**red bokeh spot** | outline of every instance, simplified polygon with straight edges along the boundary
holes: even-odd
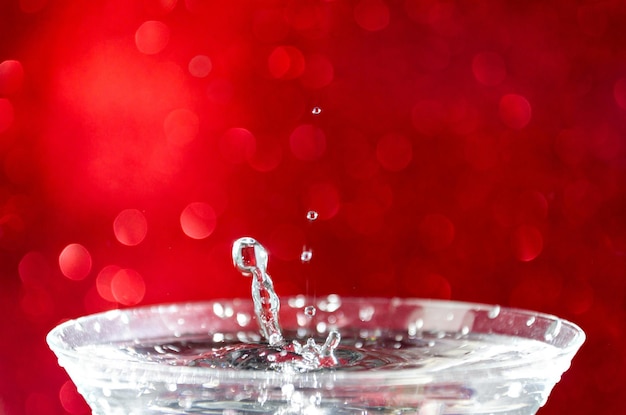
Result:
[[[614,85],[613,92],[614,98],[617,104],[621,109],[626,110],[626,76],[616,81]]]
[[[531,121],[531,105],[525,97],[515,94],[506,94],[501,99],[499,105],[499,115],[504,124],[513,129],[522,129]]]
[[[413,156],[412,143],[406,136],[399,134],[391,133],[385,135],[378,140],[376,151],[376,158],[383,168],[390,171],[397,172],[406,168],[412,160]]]
[[[0,65],[0,95],[9,95],[15,93],[21,89],[24,77],[24,71],[21,63],[16,60],[4,60]]]
[[[298,77],[304,72],[305,66],[305,59],[301,51],[295,47],[291,46],[277,46],[270,54],[268,58],[268,68],[272,77],[279,79],[293,79]]]
[[[49,320],[55,311],[55,306],[57,299],[53,299],[49,291],[45,288],[39,285],[29,285],[24,291],[20,300],[20,307],[29,319],[36,322],[43,322]]]
[[[224,160],[234,164],[240,164],[251,159],[255,152],[256,148],[256,138],[250,131],[244,128],[229,128],[220,138],[218,144],[220,153]]]
[[[111,292],[116,301],[123,305],[130,306],[140,303],[144,298],[146,287],[143,277],[136,271],[132,269],[120,269],[113,277],[111,281]]]
[[[291,152],[297,159],[305,161],[311,161],[320,158],[324,153],[326,149],[326,136],[323,130],[318,127],[311,124],[301,124],[294,129],[290,136],[289,140]]]
[[[280,224],[275,226],[270,235],[268,241],[268,249],[272,257],[275,256],[279,259],[287,261],[299,260],[305,243],[305,236],[303,231],[297,227],[291,224]]]
[[[277,168],[282,160],[283,156],[283,151],[279,141],[267,136],[256,141],[256,150],[253,156],[248,161],[249,165],[255,170],[261,172],[266,172],[271,171]]]
[[[324,87],[328,85],[333,81],[334,75],[334,68],[332,63],[325,55],[317,54],[307,55],[305,68],[300,78],[302,85],[308,88],[315,89]]]
[[[202,202],[196,202],[188,204],[180,215],[180,221],[183,232],[189,237],[195,239],[202,239],[206,238],[212,234],[217,224],[217,219],[215,211],[209,204]]]
[[[339,211],[341,205],[340,198],[340,194],[337,188],[334,184],[325,182],[317,183],[310,186],[304,197],[305,197],[304,203],[307,210],[317,211],[319,220],[325,220],[334,217]]]
[[[203,78],[209,75],[212,69],[212,61],[208,56],[204,55],[195,55],[190,61],[188,65],[188,69],[190,74],[195,77],[199,78]]]
[[[384,1],[380,0],[360,0],[354,9],[354,17],[358,25],[362,28],[369,31],[378,31],[388,27],[390,20],[390,10]]]
[[[14,111],[13,107],[11,103],[8,99],[4,98],[0,98],[0,134],[6,131],[10,128],[13,123],[14,119]]]
[[[18,271],[20,278],[25,285],[39,285],[43,281],[48,280],[52,271],[44,255],[36,251],[31,251],[23,256],[18,265]]]
[[[590,310],[594,302],[594,291],[592,285],[585,281],[568,281],[563,288],[563,297],[562,301],[566,309],[573,314],[578,315],[585,313]]]
[[[111,283],[114,277],[122,268],[116,265],[108,265],[103,268],[98,274],[96,278],[96,288],[99,295],[105,300],[111,302],[115,302],[117,301],[112,292],[111,287]]]
[[[167,116],[164,121],[164,132],[168,141],[176,145],[185,145],[192,141],[197,137],[199,130],[199,119],[195,112],[183,108],[172,110]]]
[[[87,277],[87,276],[91,270],[92,264],[92,259],[88,250],[83,246],[76,243],[68,245],[64,248],[59,256],[59,266],[63,275],[72,280],[81,280]]]
[[[170,30],[168,26],[162,22],[151,20],[143,23],[137,30],[135,34],[135,43],[139,51],[145,54],[149,54],[150,55],[160,53],[167,45],[170,38]]]
[[[438,213],[426,215],[419,224],[418,231],[418,237],[423,247],[429,251],[438,251],[447,248],[453,242],[455,234],[455,228],[453,223],[445,215]]]
[[[120,212],[115,219],[113,224],[113,228],[116,239],[124,245],[131,246],[137,245],[143,241],[146,236],[148,227],[146,219],[143,213],[136,209],[127,209]]]
[[[506,69],[504,61],[499,54],[492,52],[481,52],[474,56],[472,63],[472,70],[475,78],[482,84],[489,86],[494,86],[503,82],[506,77]]]
[[[514,255],[518,260],[526,262],[534,260],[543,251],[543,237],[540,231],[536,227],[528,225],[521,225],[514,231],[512,239],[512,247]]]
[[[72,381],[68,380],[61,387],[59,391],[59,399],[63,408],[69,413],[74,415],[90,414],[90,409],[81,395],[79,394],[75,385]]]

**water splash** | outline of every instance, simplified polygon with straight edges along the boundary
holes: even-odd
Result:
[[[271,278],[267,272],[268,254],[264,247],[251,237],[244,237],[239,239],[233,244],[232,255],[234,265],[244,276],[252,277],[252,295],[255,311],[259,324],[261,333],[271,346],[282,351],[277,355],[285,359],[274,358],[275,362],[289,368],[300,370],[311,370],[335,366],[338,362],[334,353],[340,342],[341,337],[338,331],[331,330],[328,335],[324,344],[318,345],[313,338],[309,338],[303,345],[294,339],[289,345],[284,339],[279,322],[280,301],[274,290]],[[315,313],[315,308],[310,306],[305,309],[305,313],[312,318]]]
[[[284,344],[284,341],[279,323],[280,300],[274,290],[272,281],[269,275],[266,271],[268,262],[268,255],[266,250],[252,238],[246,237],[237,240],[233,245],[232,254],[234,264],[239,271],[245,276],[252,276],[252,296],[257,317],[259,322],[261,333],[268,341],[271,346],[278,346]]]

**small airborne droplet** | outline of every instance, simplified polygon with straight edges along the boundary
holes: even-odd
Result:
[[[305,315],[309,317],[313,317],[316,313],[316,308],[313,306],[306,306],[304,310]]]
[[[307,220],[311,222],[315,221],[318,217],[319,216],[318,212],[312,210],[307,212]]]
[[[313,108],[311,112],[313,115],[317,115],[321,114],[322,110],[320,107],[317,106]]]
[[[304,249],[302,252],[300,257],[301,261],[301,262],[306,263],[310,262],[312,258],[312,251],[309,249]]]

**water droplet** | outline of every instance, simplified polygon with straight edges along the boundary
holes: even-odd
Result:
[[[322,110],[319,106],[315,106],[315,108],[314,106],[311,112],[313,115],[317,115],[321,114]]]
[[[317,211],[311,210],[312,211],[308,211],[306,216],[308,221],[312,222],[316,220],[318,220],[317,219],[319,215]]]
[[[341,336],[339,332],[335,330],[331,330],[328,335],[326,340],[322,348],[322,355],[326,356],[331,355],[333,351],[337,348],[341,340]]]
[[[312,251],[309,249],[304,249],[302,252],[300,257],[301,261],[301,262],[306,263],[310,262],[312,258]]]
[[[375,311],[374,307],[370,306],[366,306],[359,309],[359,319],[362,321],[366,322],[371,320],[373,316]]]
[[[305,315],[306,315],[309,317],[313,317],[316,313],[316,308],[313,306],[306,306],[304,310]]]
[[[562,325],[562,324],[561,320],[554,320],[547,329],[544,335],[544,339],[549,342],[553,341],[558,335],[560,332]]]
[[[501,307],[498,305],[496,305],[490,309],[488,313],[488,317],[491,319],[497,318],[501,311]]]
[[[535,318],[536,317],[532,316],[526,321],[526,325],[529,327],[534,324],[535,320]]]

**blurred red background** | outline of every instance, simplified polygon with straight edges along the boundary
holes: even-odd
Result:
[[[45,334],[59,322],[89,313],[135,305],[249,295],[249,282],[232,269],[229,246],[239,236],[252,235],[270,250],[270,269],[279,295],[303,293],[378,296],[416,296],[501,304],[556,314],[582,325],[589,338],[540,414],[622,414],[622,390],[626,382],[626,192],[626,5],[623,1],[369,0],[269,0],[222,2],[203,0],[84,1],[8,0],[0,5],[0,323],[0,415],[83,414],[89,412],[44,342]],[[299,256],[304,246],[313,249],[312,262],[302,265]],[[316,222],[305,219],[309,209],[320,213]]]

